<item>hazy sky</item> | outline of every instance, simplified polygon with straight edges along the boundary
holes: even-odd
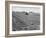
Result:
[[[40,8],[38,7],[23,7],[17,6],[13,6],[12,9],[14,11],[27,11],[27,12],[31,11],[36,13],[40,13]]]

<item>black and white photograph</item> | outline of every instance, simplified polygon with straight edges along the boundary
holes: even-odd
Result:
[[[29,7],[17,6],[13,6],[12,9],[12,31],[21,31],[26,30],[24,31],[29,30],[40,30],[40,8],[38,7]]]

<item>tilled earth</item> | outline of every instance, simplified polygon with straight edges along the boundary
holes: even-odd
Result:
[[[25,13],[19,12],[12,12],[12,29],[13,31],[17,31],[28,30],[39,30],[40,28],[40,15],[39,14],[31,13],[28,15],[23,14]]]

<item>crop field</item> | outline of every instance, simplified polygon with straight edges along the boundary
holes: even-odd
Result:
[[[40,30],[40,14],[39,13],[29,12],[30,13],[24,12],[14,12],[13,10],[12,15],[12,30],[14,31],[18,31],[31,30]]]

